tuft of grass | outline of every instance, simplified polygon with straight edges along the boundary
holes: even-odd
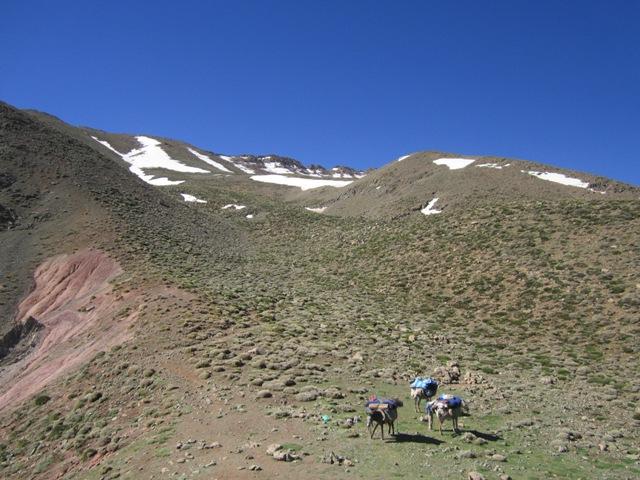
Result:
[[[45,394],[41,394],[37,396],[36,396],[34,400],[34,404],[37,406],[41,406],[45,404],[51,400],[50,396]]]

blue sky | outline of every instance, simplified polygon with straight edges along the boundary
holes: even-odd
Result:
[[[276,153],[327,166],[343,164],[361,168],[382,166],[400,155],[423,149],[525,158],[640,184],[640,1],[385,1],[163,1],[54,1],[4,0],[0,8],[0,99],[23,108],[34,108],[51,113],[69,122],[118,132],[143,133],[177,138],[220,153]]]

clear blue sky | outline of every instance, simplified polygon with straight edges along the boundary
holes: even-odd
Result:
[[[530,159],[640,184],[640,1],[527,1],[523,0],[417,1],[294,0],[232,1],[64,1],[3,0],[0,5],[0,99],[17,106],[47,111],[71,123],[120,132],[153,134],[181,139],[220,153],[275,153],[296,157],[305,163],[346,164],[360,168],[377,167],[409,152],[434,149],[469,154],[490,154]]]

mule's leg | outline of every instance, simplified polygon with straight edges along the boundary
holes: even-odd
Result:
[[[367,427],[369,431],[371,440],[374,436],[376,430],[378,426],[378,422],[372,417],[374,416],[368,416],[367,421]]]
[[[378,422],[374,422],[373,429],[371,431],[371,439],[373,439],[375,432],[378,427]]]
[[[443,422],[444,421],[438,414],[439,426],[440,435],[443,435],[443,428],[442,430]]]
[[[380,424],[381,436],[382,440],[384,440],[384,419]]]

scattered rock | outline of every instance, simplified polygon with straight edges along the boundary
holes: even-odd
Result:
[[[282,445],[280,444],[272,444],[268,446],[266,452],[267,455],[271,456],[276,452],[282,449]]]
[[[277,451],[273,454],[273,458],[278,461],[282,461],[289,462],[296,460],[300,458],[299,456],[287,451],[280,450],[278,451]]]
[[[477,457],[477,455],[472,451],[462,451],[456,456],[460,459],[473,459]]]
[[[307,402],[316,400],[319,396],[317,391],[304,391],[295,395],[295,400],[303,402]]]
[[[329,388],[324,390],[324,396],[331,399],[341,399],[345,397],[345,394],[342,392],[336,387],[331,387]]]
[[[458,363],[454,361],[449,361],[446,366],[442,366],[438,367],[434,370],[434,376],[440,379],[441,383],[447,384],[454,383],[458,383],[461,375],[460,369]]]

